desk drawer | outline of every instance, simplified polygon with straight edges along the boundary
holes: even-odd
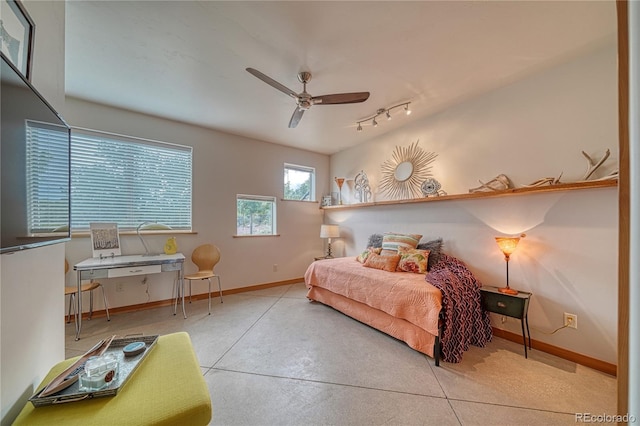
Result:
[[[182,266],[182,262],[175,262],[173,263],[163,263],[161,266],[162,272],[166,272],[177,271],[181,270]]]
[[[138,275],[153,274],[162,272],[161,265],[157,265],[135,266],[110,269],[108,269],[108,278],[112,278]]]
[[[503,315],[520,319],[522,319],[524,315],[526,299],[498,293],[488,292],[482,291],[482,295],[483,305],[486,310]]]

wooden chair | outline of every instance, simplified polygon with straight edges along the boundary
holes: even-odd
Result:
[[[191,260],[198,268],[198,272],[184,276],[184,279],[189,281],[190,302],[191,300],[191,282],[194,280],[208,280],[209,287],[208,290],[208,302],[209,316],[211,313],[211,278],[216,278],[218,282],[219,292],[221,303],[223,302],[222,298],[222,294],[220,276],[214,273],[214,266],[220,261],[220,252],[219,248],[211,244],[205,244],[197,247],[192,253]]]
[[[88,291],[90,292],[90,302],[89,319],[92,319],[93,307],[93,291],[99,287],[102,290],[103,300],[107,317],[107,321],[110,321],[110,316],[106,297],[103,286],[98,282],[92,280],[92,281],[81,285],[81,293]],[[65,296],[69,295],[69,309],[66,323],[70,322],[72,308],[73,310],[75,318],[77,316],[75,298],[77,294],[77,286],[65,286]],[[65,258],[65,276],[69,269],[68,261]]]

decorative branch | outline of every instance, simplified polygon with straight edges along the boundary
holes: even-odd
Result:
[[[587,159],[587,169],[584,176],[583,176],[582,180],[588,180],[591,175],[605,162],[610,155],[610,151],[611,150],[607,149],[603,157],[596,163],[594,161],[585,151],[582,151],[583,156]]]

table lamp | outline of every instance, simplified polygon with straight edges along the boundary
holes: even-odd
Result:
[[[506,287],[502,287],[498,289],[501,293],[516,295],[519,291],[509,288],[509,262],[510,256],[516,249],[520,239],[525,237],[525,234],[522,234],[518,237],[494,237],[500,249],[503,253],[505,257],[506,265]]]
[[[339,225],[321,225],[320,237],[328,239],[327,249],[327,253],[326,258],[333,258],[331,251],[331,238],[335,238],[339,237]]]

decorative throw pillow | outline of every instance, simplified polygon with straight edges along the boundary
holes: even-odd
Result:
[[[380,253],[382,249],[378,247],[378,248],[373,247],[369,247],[357,256],[356,260],[361,263],[364,263],[371,253],[380,254]]]
[[[400,255],[393,255],[383,256],[375,253],[371,253],[367,258],[363,266],[377,269],[384,270],[390,272],[395,272],[400,259]]]
[[[418,244],[416,248],[422,250],[429,250],[430,254],[429,255],[427,269],[429,271],[436,264],[440,261],[441,253],[442,253],[443,239],[439,238],[427,242]]]
[[[383,235],[381,234],[372,234],[369,238],[368,242],[367,247],[381,248],[382,246],[383,239]]]
[[[397,268],[398,271],[410,272],[424,274],[427,272],[427,264],[429,256],[429,250],[410,249],[405,247],[399,247],[398,251],[400,258]]]
[[[418,234],[409,234],[389,233],[385,233],[383,237],[382,248],[383,249],[381,253],[383,255],[397,254],[399,247],[407,247],[412,249],[416,248],[422,236]]]

